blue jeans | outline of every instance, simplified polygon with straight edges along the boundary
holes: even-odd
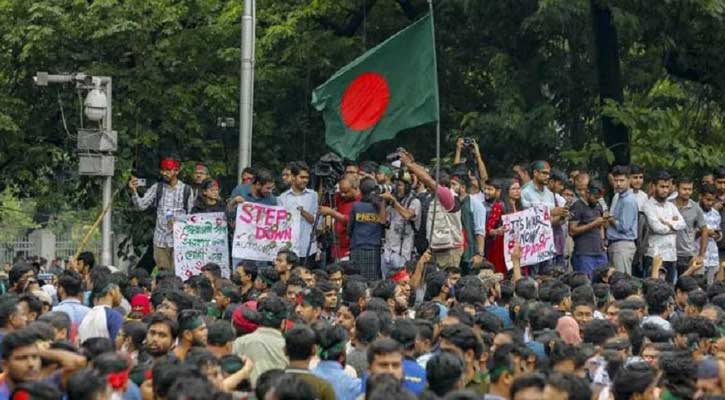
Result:
[[[591,280],[595,269],[601,266],[606,266],[608,263],[608,259],[606,254],[594,255],[583,255],[573,254],[572,256],[571,263],[574,271],[579,272],[584,272]]]

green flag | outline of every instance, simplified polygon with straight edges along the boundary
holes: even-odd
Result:
[[[437,80],[432,18],[429,14],[367,52],[335,73],[331,78],[312,92],[312,104],[318,111],[322,111],[326,126],[326,143],[341,156],[355,160],[360,153],[376,142],[393,138],[399,131],[426,123],[439,120]]]

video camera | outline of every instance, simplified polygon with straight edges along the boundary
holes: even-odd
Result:
[[[402,147],[398,147],[395,152],[391,153],[386,156],[386,161],[390,163],[391,163],[400,159],[400,154],[407,151]]]
[[[313,166],[312,173],[314,175],[315,187],[321,181],[324,191],[333,191],[337,183],[344,175],[345,168],[344,167],[343,161],[340,157],[333,153],[327,153],[320,158]]]

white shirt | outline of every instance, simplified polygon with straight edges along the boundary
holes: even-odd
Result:
[[[659,254],[664,262],[673,262],[677,260],[676,237],[676,231],[686,228],[685,221],[674,204],[668,201],[659,204],[653,196],[645,203],[643,211],[647,218],[647,221],[650,231],[646,256],[653,257]],[[674,229],[662,222],[662,220],[668,222]]]
[[[278,197],[278,203],[286,209],[291,214],[291,224],[295,240],[291,249],[300,257],[304,257],[308,256],[307,252],[309,246],[309,256],[317,254],[317,246],[313,236],[311,246],[310,242],[313,224],[309,223],[301,214],[297,207],[301,207],[315,219],[319,209],[318,198],[318,194],[307,187],[302,193],[295,193],[291,188]]]
[[[707,267],[718,267],[720,263],[717,244],[713,236],[708,237],[707,247],[705,255],[704,266]],[[704,213],[706,224],[708,229],[720,231],[721,227],[721,216],[719,212],[712,207],[710,210]],[[699,252],[700,240],[696,240],[695,243],[696,251]]]

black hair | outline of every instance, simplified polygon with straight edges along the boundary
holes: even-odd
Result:
[[[82,277],[78,272],[71,270],[64,270],[60,275],[58,279],[58,284],[64,291],[66,295],[74,297],[79,295],[83,290],[83,281]]]
[[[591,285],[583,285],[577,287],[572,290],[571,295],[571,299],[573,303],[582,303],[582,302],[594,305],[594,291]]]
[[[59,311],[52,311],[41,315],[38,317],[38,321],[46,322],[51,325],[54,329],[59,330],[64,330],[69,331],[71,326],[71,322],[70,318],[67,313]]]
[[[487,332],[495,334],[503,330],[503,320],[499,316],[488,311],[480,311],[475,315],[474,320],[475,325],[480,327],[482,331]]]
[[[272,369],[268,370],[261,374],[257,380],[256,386],[254,391],[257,399],[264,399],[269,391],[276,386],[278,381],[285,375],[284,371],[279,369]]]
[[[25,302],[28,306],[29,311],[35,313],[38,317],[42,312],[43,302],[35,296],[31,294],[23,294],[18,300],[18,302]]]
[[[609,290],[609,285],[605,283],[596,283],[592,285],[593,294],[594,294],[596,305],[599,308],[604,307],[608,303],[610,291]]]
[[[447,284],[448,278],[447,274],[442,271],[437,271],[433,273],[428,275],[426,279],[426,288],[424,296],[424,301],[429,301],[435,297],[439,295],[444,286]]]
[[[652,342],[657,343],[668,343],[674,336],[672,331],[665,329],[654,323],[646,323],[642,325],[642,331],[644,336]]]
[[[28,393],[28,399],[35,400],[60,400],[63,398],[63,394],[54,386],[48,383],[40,381],[35,381],[31,382],[23,382],[16,385],[9,398],[11,399],[22,398],[18,395],[21,393]]]
[[[272,286],[272,285],[280,280],[279,275],[275,269],[268,267],[258,269],[257,274],[257,278],[261,280],[268,286]]]
[[[378,282],[378,284],[373,287],[371,291],[371,296],[380,298],[386,301],[393,298],[395,290],[397,284],[391,280],[383,280]]]
[[[54,341],[55,337],[55,332],[53,326],[46,322],[38,321],[33,321],[27,325],[25,329],[29,330],[35,334],[38,340],[49,341]]]
[[[514,380],[510,389],[510,398],[514,399],[519,391],[522,391],[529,388],[536,388],[543,391],[546,384],[546,379],[544,375],[539,373],[532,373],[524,375],[518,377]]]
[[[543,303],[538,303],[532,310],[528,317],[532,332],[540,331],[546,329],[556,329],[556,328],[560,314],[550,305]]]
[[[12,317],[17,311],[17,304],[18,300],[16,296],[12,295],[5,295],[0,298],[0,327],[3,327],[7,325]]]
[[[673,326],[674,330],[677,334],[683,335],[696,334],[698,339],[713,338],[719,336],[717,328],[713,322],[706,318],[701,316],[684,316],[679,318],[675,321]]]
[[[418,306],[415,313],[416,319],[421,319],[426,320],[432,323],[432,324],[436,324],[440,322],[441,308],[435,302],[426,301]]]
[[[99,355],[104,353],[111,352],[115,351],[115,344],[111,339],[102,337],[92,337],[85,340],[81,345],[82,354],[86,356],[90,360],[92,360]]]
[[[22,330],[12,331],[4,336],[0,344],[0,348],[2,351],[2,356],[4,360],[8,360],[16,349],[35,345],[38,336],[32,331],[25,329],[20,329]]]
[[[193,309],[185,309],[180,311],[177,319],[179,327],[179,334],[183,334],[186,331],[196,329],[194,328],[190,328],[189,323],[199,319],[201,315],[200,311]]]
[[[678,279],[675,285],[675,289],[683,292],[687,293],[698,288],[697,281],[691,276],[682,276],[677,278]]]
[[[465,325],[469,327],[473,327],[473,316],[468,312],[463,304],[457,304],[450,308],[448,312],[448,317],[456,318],[460,323]]]
[[[580,286],[590,285],[590,281],[588,277],[585,273],[581,272],[573,272],[569,274],[567,278],[566,283],[572,290]]]
[[[332,291],[335,291],[337,294],[337,288],[333,283],[328,280],[319,280],[318,282],[317,280],[315,287],[322,292],[325,293]]]
[[[440,352],[432,357],[428,362],[425,369],[429,389],[438,396],[444,396],[453,391],[460,380],[465,371],[465,363],[457,354],[449,352]]]
[[[316,400],[317,396],[314,389],[310,383],[301,377],[291,374],[284,374],[277,381],[274,389],[275,399],[278,400]]]
[[[699,311],[701,311],[708,301],[707,293],[700,289],[689,291],[687,302],[694,307]]]
[[[284,334],[286,354],[291,361],[298,361],[307,360],[313,356],[316,343],[316,334],[309,326],[302,324],[296,324],[295,326]]]
[[[159,324],[164,324],[169,328],[172,338],[177,339],[179,332],[179,327],[178,323],[170,318],[164,314],[157,312],[156,313],[150,314],[148,318],[148,323],[147,327],[150,329],[152,325]]]
[[[676,183],[678,186],[684,184],[693,184],[693,181],[691,177],[684,175],[677,177]]]
[[[693,398],[695,391],[694,382],[696,377],[697,367],[690,351],[674,351],[672,352],[661,352],[659,360],[659,365],[664,374],[663,375],[664,387],[678,398]]]
[[[17,264],[12,267],[8,274],[8,278],[10,286],[15,286],[19,282],[23,275],[24,275],[28,272],[33,271],[33,267],[31,265],[22,263],[23,264]]]
[[[661,181],[671,181],[672,177],[668,172],[664,170],[660,170],[655,173],[653,181],[656,184]]]
[[[275,181],[273,173],[269,170],[265,168],[259,168],[254,175],[253,184],[259,184],[263,185],[269,183],[274,183]]]
[[[220,265],[212,262],[210,262],[201,267],[202,271],[209,271],[214,277],[219,278],[222,276],[222,273]]]
[[[709,184],[705,184],[704,186],[703,184],[699,191],[701,197],[706,194],[709,194],[715,196],[717,193],[717,189],[715,185]]]
[[[621,165],[617,165],[613,167],[611,171],[611,175],[615,177],[624,175],[625,176],[629,176],[630,172],[630,168],[626,166]]]
[[[89,368],[85,368],[71,375],[66,386],[66,388],[69,400],[93,400],[97,399],[99,394],[106,390],[107,386],[107,382],[106,378],[94,370]]]
[[[104,376],[109,374],[127,370],[130,367],[129,362],[126,358],[115,352],[107,352],[99,355],[93,360],[93,368],[98,372]]]
[[[325,297],[324,293],[320,290],[315,287],[313,288],[308,288],[304,289],[301,293],[302,297],[302,302],[307,304],[314,308],[323,308],[325,303]]]
[[[257,269],[255,265],[248,263],[241,262],[237,265],[242,265],[245,274],[250,275],[252,280],[252,281],[256,279],[257,273]]]
[[[547,384],[559,390],[568,394],[568,400],[591,400],[592,394],[589,384],[584,379],[572,374],[553,373],[548,377]]]
[[[414,321],[411,319],[402,318],[394,320],[390,337],[400,343],[404,350],[409,351],[414,349],[417,332],[417,328]]]
[[[458,347],[464,353],[469,350],[473,350],[475,358],[478,358],[483,350],[483,346],[480,340],[476,335],[472,328],[468,325],[460,324],[450,325],[443,328],[440,333],[440,338],[444,339]]]
[[[319,356],[322,361],[337,361],[341,355],[345,353],[345,343],[348,338],[347,332],[344,327],[337,325],[324,324],[320,328],[317,333],[318,334]]]
[[[514,373],[514,366],[511,357],[514,353],[515,347],[513,344],[507,343],[496,348],[489,362],[489,367],[491,382],[498,382],[504,372]]]
[[[515,285],[515,291],[516,295],[526,300],[536,300],[538,297],[538,291],[536,283],[533,279],[525,278],[517,281]]]
[[[94,253],[87,251],[80,253],[77,258],[78,261],[82,261],[85,263],[84,264],[88,265],[89,269],[93,269],[95,266],[96,262],[95,261]]]
[[[629,167],[630,175],[633,175],[644,174],[644,170],[640,165],[636,164],[630,164]]]
[[[554,282],[549,288],[549,301],[553,304],[560,304],[562,300],[566,298],[571,296],[571,291],[568,286],[561,282]]]
[[[582,338],[585,343],[590,343],[596,345],[602,345],[609,339],[616,336],[616,328],[610,321],[603,319],[594,319],[583,327],[583,336]]]
[[[434,327],[431,322],[426,320],[417,319],[413,322],[415,322],[417,330],[417,337],[428,340],[433,344],[434,338]]]
[[[674,294],[670,285],[663,282],[653,284],[651,288],[646,293],[645,298],[648,308],[648,313],[651,315],[658,315],[664,312],[671,303]]]
[[[171,388],[176,381],[189,381],[192,379],[205,379],[200,370],[194,365],[184,363],[178,364],[164,360],[155,364],[152,369],[153,383],[153,391],[156,398],[167,398]]]
[[[230,342],[234,341],[236,337],[235,333],[231,324],[227,321],[216,321],[209,325],[208,330],[208,344],[215,346],[223,346]]]
[[[549,357],[550,364],[553,369],[557,364],[566,360],[572,360],[576,369],[581,367],[586,363],[586,358],[583,352],[576,346],[567,344],[557,340],[550,352]]]
[[[276,254],[284,256],[285,262],[288,264],[292,264],[290,265],[295,266],[299,264],[299,257],[292,251],[288,249],[282,249]]]
[[[177,306],[177,312],[187,309],[193,309],[194,300],[191,296],[179,291],[171,291],[166,294],[165,298],[170,302]]]
[[[629,400],[633,394],[639,393],[643,394],[652,383],[656,376],[654,369],[649,364],[642,362],[636,362],[627,364],[615,375],[612,385],[612,391],[615,400]]]
[[[367,358],[368,364],[372,363],[376,356],[394,353],[404,354],[400,344],[396,341],[388,338],[384,338],[373,341],[368,347],[367,352]]]
[[[207,400],[214,399],[215,389],[211,383],[204,378],[193,378],[189,379],[179,379],[173,382],[165,399],[172,400]]]
[[[288,310],[286,303],[280,298],[276,296],[268,296],[260,300],[259,299],[257,310],[262,316],[261,325],[265,327],[271,327],[277,329],[281,326],[282,321],[287,318]]]
[[[139,349],[143,347],[143,343],[146,337],[147,331],[147,326],[144,322],[130,320],[129,321],[125,321],[122,327],[122,332],[123,330],[125,336],[129,337],[135,349]]]

